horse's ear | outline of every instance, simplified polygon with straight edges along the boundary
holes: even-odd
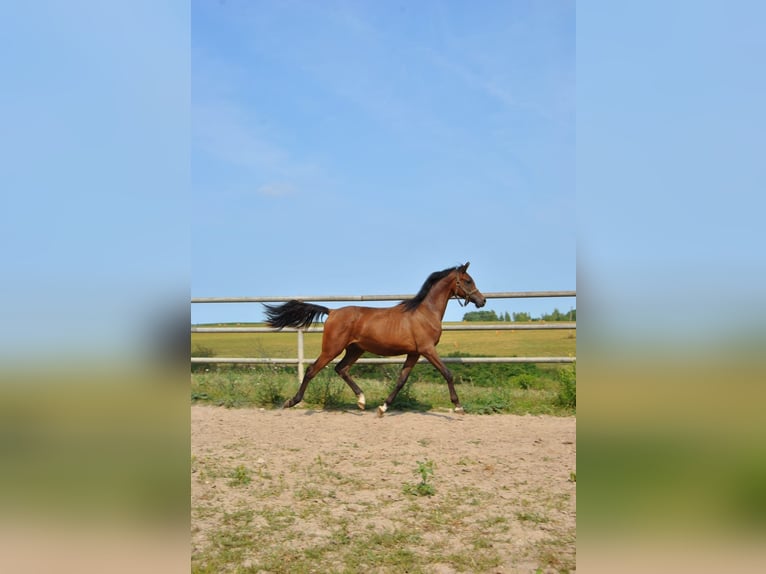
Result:
[[[469,267],[470,263],[471,262],[467,262],[460,268],[462,272],[466,272],[468,267]]]

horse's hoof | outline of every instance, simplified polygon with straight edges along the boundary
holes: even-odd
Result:
[[[363,394],[358,395],[358,400],[357,405],[360,410],[365,410],[366,406],[366,403],[365,398]]]
[[[454,412],[461,415],[465,414],[464,408],[461,406],[457,406],[456,408],[455,406]]]
[[[377,414],[379,418],[383,417],[383,416],[387,409],[387,407],[384,403],[383,405],[380,405],[377,410]]]
[[[292,400],[286,400],[282,407],[284,409],[291,408],[293,405]]]

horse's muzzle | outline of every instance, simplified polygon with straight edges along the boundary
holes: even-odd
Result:
[[[472,302],[474,303],[477,308],[479,308],[483,307],[486,303],[486,299],[483,295],[479,294],[474,294],[471,298]]]

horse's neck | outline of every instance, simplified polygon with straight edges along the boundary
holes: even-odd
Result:
[[[451,274],[433,286],[420,307],[424,307],[427,312],[432,313],[439,322],[443,319],[450,296],[454,279]]]

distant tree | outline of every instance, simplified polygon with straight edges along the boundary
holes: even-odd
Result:
[[[565,313],[556,308],[552,312],[543,314],[539,317],[532,317],[530,313],[526,312],[518,312],[508,313],[507,311],[499,314],[493,310],[474,311],[465,313],[463,317],[463,321],[491,322],[525,322],[544,321],[548,322],[563,321],[576,321],[576,310],[574,307]]]
[[[526,312],[514,312],[512,316],[514,322],[529,322],[532,320],[530,314]]]
[[[551,313],[542,315],[541,318],[544,321],[576,321],[576,309],[571,309],[569,312],[563,313],[556,308]]]
[[[488,310],[486,311],[477,311],[469,312],[464,314],[463,321],[479,321],[486,322],[497,321],[499,320],[495,311],[493,310]]]

